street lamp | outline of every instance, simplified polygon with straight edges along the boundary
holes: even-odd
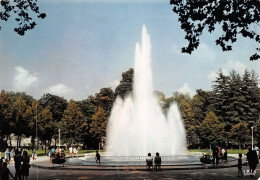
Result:
[[[252,133],[252,151],[253,149],[253,126],[251,127]]]
[[[59,132],[59,149],[60,147],[60,129],[58,130]]]
[[[37,125],[38,127],[37,122],[37,99],[36,102],[36,147],[37,151],[39,148],[39,144],[38,141],[39,143],[38,138],[38,131],[37,127],[38,129]]]

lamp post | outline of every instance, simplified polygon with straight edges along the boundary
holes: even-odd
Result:
[[[253,149],[253,126],[251,127],[252,133],[252,151]]]
[[[36,101],[36,150],[40,149],[39,148],[38,141],[38,128],[37,125],[38,127],[37,122],[37,99]]]
[[[58,130],[59,132],[59,149],[60,147],[60,129]]]

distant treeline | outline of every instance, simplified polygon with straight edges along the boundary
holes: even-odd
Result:
[[[22,137],[31,137],[32,149],[36,144],[36,122],[37,124],[37,135],[41,143],[49,146],[52,138],[56,142],[58,138],[58,129],[60,129],[62,142],[71,145],[83,144],[89,148],[98,148],[100,142],[106,135],[106,127],[111,111],[114,102],[117,96],[124,98],[132,91],[133,81],[133,68],[123,73],[120,83],[114,91],[110,88],[102,88],[99,93],[90,96],[86,99],[81,101],[67,100],[62,97],[50,94],[44,94],[41,98],[37,100],[23,92],[11,92],[1,91],[0,98],[0,149],[11,144],[10,134],[17,135],[17,146],[20,146]],[[176,92],[172,96],[167,98],[162,92],[157,91],[155,92],[164,112],[167,112],[170,105],[174,101],[178,103],[186,129],[187,137],[187,145],[192,148],[204,147],[208,147],[212,144],[217,144],[225,146],[236,146],[241,145],[245,146],[250,144],[251,132],[251,127],[253,126],[255,140],[259,140],[260,124],[260,97],[259,80],[257,74],[246,70],[242,76],[233,70],[229,75],[224,75],[220,69],[217,79],[213,82],[212,91],[206,91],[199,88],[193,98],[188,94],[184,94]]]

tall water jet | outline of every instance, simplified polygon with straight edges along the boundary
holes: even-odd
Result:
[[[142,33],[142,40],[141,44],[137,43],[136,46],[134,72],[134,82],[133,93],[129,95],[124,100],[119,97],[115,101],[107,127],[107,151],[109,155],[124,156],[145,156],[150,151],[153,155],[157,152],[164,156],[170,156],[178,154],[184,154],[186,151],[186,134],[179,110],[176,104],[171,105],[166,116],[163,112],[154,93],[152,77],[151,60],[151,47],[150,38],[145,26],[143,26]]]

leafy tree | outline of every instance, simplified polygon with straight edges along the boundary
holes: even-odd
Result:
[[[191,102],[191,98],[189,94],[189,93],[184,94],[182,93],[177,92],[173,93],[173,101],[177,102],[179,106],[181,102],[184,101],[188,102],[189,104]]]
[[[31,137],[32,148],[34,148],[36,133],[36,107],[37,109],[36,101],[33,101],[31,106],[27,106],[27,108],[25,114],[25,120],[26,118],[29,124],[28,125],[29,129],[29,133],[28,133]]]
[[[67,109],[64,112],[64,114],[62,120],[63,129],[62,131],[64,136],[67,138],[71,139],[71,143],[73,144],[74,142],[78,144],[78,143],[82,142],[84,137],[86,134],[87,127],[87,123],[85,120],[80,108],[77,104],[77,103],[72,100],[69,101]]]
[[[207,114],[200,127],[201,134],[201,138],[204,142],[209,144],[209,145],[213,143],[219,142],[224,140],[223,134],[224,136],[224,128],[222,122],[221,124],[218,118],[215,114],[215,113],[211,111],[208,113]]]
[[[112,89],[110,88],[102,88],[98,94],[97,92],[95,96],[96,108],[98,109],[100,107],[105,110],[106,114],[106,117],[109,117],[111,112],[112,107],[114,102],[114,94]]]
[[[40,98],[38,102],[39,103],[39,107],[40,111],[42,109],[48,108],[51,112],[53,116],[53,120],[57,122],[61,121],[64,112],[67,107],[68,103],[67,100],[62,97],[61,97],[47,93],[48,94],[45,94]]]
[[[10,98],[5,92],[6,91],[1,91],[0,96],[0,149],[3,148],[3,137],[7,135],[8,137],[11,134],[10,121],[12,117],[12,106]]]
[[[55,123],[54,123],[51,111],[47,108],[45,108],[39,112],[38,115],[38,119],[37,117],[38,123],[37,122],[38,127],[39,138],[40,138],[43,143],[44,141],[45,147],[45,155],[46,153],[47,140],[49,143],[47,144],[50,144],[52,136],[53,136],[53,130],[55,126]]]
[[[127,71],[122,73],[122,78],[119,85],[116,87],[115,92],[115,97],[120,96],[121,98],[125,98],[128,94],[132,92],[133,88],[133,84],[134,72],[133,68],[131,68]]]
[[[191,105],[193,112],[194,119],[196,119],[199,123],[200,124],[205,119],[207,112],[211,111],[215,111],[214,110],[211,105],[213,100],[213,93],[210,91],[205,91],[201,89],[198,89],[196,94],[193,97],[191,101]]]
[[[96,139],[100,142],[103,136],[104,138],[106,134],[106,128],[108,120],[107,116],[106,118],[106,113],[104,109],[102,107],[98,107],[98,110],[95,115],[94,113],[92,120],[93,119],[92,123],[90,125],[90,133],[94,134],[93,135],[93,137],[98,138]]]
[[[13,105],[13,115],[11,123],[11,127],[12,131],[16,136],[17,134],[17,147],[19,147],[21,142],[22,135],[24,135],[28,136],[29,134],[29,130],[28,125],[29,123],[27,119],[25,118],[27,107],[25,100],[23,100],[21,96],[20,96]]]
[[[158,100],[158,101],[160,104],[165,114],[167,112],[170,106],[173,102],[174,101],[173,97],[171,97],[167,98],[164,94],[164,93],[159,91],[155,91],[155,94]]]
[[[249,139],[250,141],[250,131],[248,127],[248,124],[245,122],[241,122],[237,124],[232,126],[231,131],[231,138],[237,140],[239,143],[239,149],[241,149],[241,142],[242,144],[248,141]]]
[[[87,124],[87,128],[86,131],[89,132],[90,128],[90,123],[91,125],[93,115],[96,113],[97,109],[96,105],[95,98],[94,96],[89,96],[88,99],[78,102],[79,107],[80,106],[82,114],[83,114],[84,118],[85,119]],[[95,138],[89,133],[87,133],[85,137],[84,135],[84,145],[88,147],[89,148],[93,148],[95,145]]]
[[[47,108],[51,111],[53,118],[52,116],[54,123],[55,121],[54,125],[55,125],[53,128],[52,135],[54,136],[55,142],[55,146],[56,144],[56,143],[58,128],[59,128],[58,125],[61,120],[63,116],[63,114],[68,105],[67,100],[62,97],[61,97],[47,93],[48,94],[45,94],[40,98],[38,102],[39,106],[39,110],[43,110],[43,109]]]
[[[181,100],[180,106],[181,116],[184,122],[186,130],[186,137],[188,145],[192,145],[200,143],[199,142],[199,138],[197,134],[197,129],[198,123],[194,118],[194,114],[190,104],[183,100],[182,102]]]
[[[12,103],[14,103],[19,97],[23,97],[22,98],[25,102],[27,105],[31,105],[34,100],[34,98],[32,96],[28,95],[24,92],[14,92],[10,91],[12,92],[6,92],[10,97]]]
[[[182,52],[191,54],[194,50],[198,48],[200,41],[200,37],[204,29],[208,29],[208,32],[213,32],[218,24],[222,25],[223,35],[216,40],[216,45],[220,45],[223,51],[229,51],[233,49],[231,44],[237,42],[237,36],[241,35],[246,38],[254,39],[256,42],[260,43],[260,36],[257,32],[255,26],[259,27],[260,17],[260,0],[227,0],[223,1],[217,0],[213,0],[209,1],[201,0],[196,1],[192,0],[171,0],[170,3],[173,7],[173,11],[179,16],[179,21],[181,24],[181,28],[186,32],[185,39],[187,39],[189,43],[187,47],[182,47]],[[254,53],[250,58],[250,60],[256,60],[260,58],[260,54]],[[260,48],[255,49],[259,52]]]
[[[14,28],[14,31],[20,35],[23,36],[27,30],[31,30],[32,29],[36,26],[36,22],[32,18],[36,16],[38,18],[44,19],[47,15],[44,13],[40,13],[37,0],[16,0],[12,1],[8,0],[1,0],[0,3],[0,22],[3,21],[8,21],[11,16],[12,15],[16,15],[15,21],[16,20],[18,24],[18,27]],[[34,13],[35,15],[31,15]],[[0,25],[0,29],[1,31],[1,27]]]

